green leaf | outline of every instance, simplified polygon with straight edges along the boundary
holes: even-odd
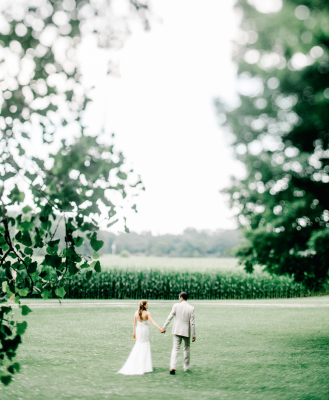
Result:
[[[1,329],[7,336],[11,336],[12,334],[12,330],[10,329],[11,328],[5,325],[2,325]]]
[[[45,265],[50,266],[57,269],[58,268],[60,267],[62,260],[62,258],[57,255],[52,255],[46,254],[45,257],[44,262],[43,260],[42,265]]]
[[[8,284],[6,287],[6,292],[9,297],[13,295],[14,294],[14,290],[15,290],[13,286],[13,285]],[[6,274],[7,272],[9,270],[6,270]]]
[[[18,372],[20,371],[20,364],[16,362],[13,364],[14,369]]]
[[[102,248],[104,244],[104,242],[100,240],[95,239],[97,238],[92,238],[90,242],[90,244],[93,250],[96,252]]]
[[[69,271],[70,275],[74,275],[80,271],[79,267],[78,269],[75,263],[73,262],[71,263],[70,263],[69,267]]]
[[[9,249],[9,245],[6,244],[1,246],[3,251],[5,252],[6,251]]]
[[[17,334],[19,335],[23,335],[25,331],[27,328],[27,323],[28,322],[24,321],[21,323],[17,323]]]
[[[18,143],[17,147],[19,150],[19,155],[22,156],[25,154],[25,150],[24,149],[21,145],[22,144]]]
[[[33,210],[32,209],[29,205],[26,205],[22,210],[24,214],[28,213]]]
[[[29,294],[29,290],[28,288],[24,288],[22,289],[17,289],[18,294],[22,297],[24,297],[28,295]]]
[[[8,221],[11,226],[15,226],[15,219],[11,217],[8,217]]]
[[[0,244],[2,248],[2,245],[6,244],[6,240],[4,235],[0,234]]]
[[[79,247],[83,244],[84,240],[85,239],[79,236],[77,237],[75,237],[73,238],[75,246],[78,247]]]
[[[85,262],[79,267],[82,269],[88,268],[89,266],[90,265],[86,262]]]
[[[39,275],[40,278],[44,278],[48,273],[48,271],[44,270],[39,274]]]
[[[25,246],[30,247],[32,246],[32,241],[29,232],[25,231],[24,230],[23,235],[21,231],[18,231],[18,232],[15,237],[17,241],[21,243]]]
[[[45,222],[48,216],[49,218],[49,216],[52,212],[52,206],[48,204],[46,204],[43,208],[40,214],[40,217],[45,218]]]
[[[58,246],[54,246],[56,247],[48,247],[46,248],[46,252],[51,255],[56,255],[58,250]]]
[[[41,225],[42,229],[47,230],[45,231],[50,231],[50,229],[52,225],[51,221],[49,220],[45,221],[42,221]],[[41,216],[40,219],[41,221]]]
[[[8,306],[2,306],[2,310],[5,315],[12,311],[12,307]]]
[[[89,231],[96,231],[100,229],[96,226],[96,225],[92,223],[87,223],[87,222],[82,225],[81,225],[80,229],[82,232]]]
[[[61,288],[57,288],[55,291],[55,294],[59,297],[63,298],[64,297],[66,293],[64,287],[59,287]]]
[[[51,291],[45,290],[41,293],[42,298],[45,299],[52,298],[52,294]]]
[[[15,176],[16,174],[13,172],[8,171],[8,173],[7,171],[4,175],[0,176],[0,179],[3,181],[7,180]]]
[[[101,272],[101,268],[100,261],[97,261],[94,267],[95,271],[97,272]]]
[[[32,262],[28,267],[28,272],[31,274],[37,271],[38,265],[36,261],[34,262]]]
[[[22,311],[22,315],[24,316],[28,315],[31,312],[33,311],[26,305],[23,305],[21,306],[20,307]]]
[[[90,280],[90,279],[92,275],[92,270],[91,272],[90,270],[86,272],[86,279],[89,280]]]
[[[10,375],[4,375],[3,377],[2,375],[0,379],[2,383],[6,386],[8,386],[12,379],[12,376]]]
[[[32,174],[27,171],[26,170],[25,175],[25,176],[32,182],[36,179],[38,175],[36,174]],[[22,135],[23,137],[23,134]]]
[[[19,372],[20,368],[20,364],[16,362],[14,363],[9,367],[8,366],[8,371],[12,373],[13,374],[16,372],[14,371]]]
[[[29,247],[25,247],[24,252],[26,255],[33,255],[33,249]]]
[[[2,284],[2,292],[6,292],[7,286],[8,285],[7,281],[3,281]]]
[[[17,185],[15,185],[14,190],[13,188],[11,192],[8,196],[8,197],[14,205],[15,203],[19,204],[23,202],[25,198],[25,194],[18,189]]]
[[[21,266],[21,265],[20,261],[16,261],[16,262],[12,264],[12,268],[17,269],[19,270]],[[22,264],[23,266],[25,265],[23,264]]]
[[[60,244],[60,239],[55,239],[57,240],[52,240],[47,243],[48,247],[54,247],[58,246],[59,242]]]
[[[98,259],[100,256],[100,254],[96,253],[93,254],[93,259]]]
[[[121,180],[126,180],[127,178],[127,174],[121,171],[117,171],[119,172],[116,174],[118,178],[123,179]]]
[[[32,259],[28,256],[24,258],[25,263],[28,265],[30,265],[32,263]]]
[[[12,273],[10,269],[11,268],[6,268],[6,269],[5,273],[7,278],[10,280],[12,279]]]
[[[25,269],[25,265],[19,261],[15,262],[12,266],[14,268],[19,270],[23,270]]]

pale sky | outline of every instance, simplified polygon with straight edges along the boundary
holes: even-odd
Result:
[[[139,232],[150,231],[154,234],[172,233],[178,234],[188,227],[203,229],[234,228],[233,215],[219,191],[229,184],[229,176],[241,172],[241,167],[233,158],[225,133],[218,127],[213,102],[218,95],[232,101],[236,88],[236,72],[231,60],[231,40],[236,29],[231,0],[153,0],[154,14],[163,20],[154,19],[150,33],[136,28],[124,47],[116,56],[119,63],[120,77],[104,77],[106,65],[102,60],[102,52],[96,49],[85,54],[84,71],[94,77],[96,87],[93,104],[88,113],[88,122],[94,130],[100,129],[106,114],[106,129],[116,134],[115,145],[126,155],[127,161],[142,178],[147,190],[136,199],[138,214],[128,213],[128,225],[131,230]],[[113,227],[114,233],[121,229],[120,225]]]

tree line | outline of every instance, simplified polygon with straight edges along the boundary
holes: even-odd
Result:
[[[150,232],[144,232],[140,233],[132,232],[128,233],[124,232],[116,234],[106,231],[98,231],[98,238],[104,242],[103,247],[97,252],[100,254],[113,254],[125,256],[133,255],[167,257],[223,257],[232,256],[235,248],[243,239],[239,230],[231,230],[219,229],[213,232],[205,230],[199,231],[192,228],[187,228],[182,234],[176,235],[172,234],[154,235]],[[82,254],[92,255],[93,251],[88,240],[84,240],[81,249]],[[64,223],[59,223],[57,230],[57,236],[62,238],[65,237],[65,228]],[[65,244],[64,238],[60,243],[60,248],[64,248]],[[84,237],[83,232],[80,236]]]
[[[181,235],[175,235],[169,234],[154,236],[149,232],[138,234],[133,232],[129,234],[125,233],[112,238],[116,247],[116,252],[120,254],[123,250],[127,250],[132,254],[141,254],[149,256],[190,257],[219,257],[232,256],[232,248],[236,246],[241,239],[239,230],[218,230],[214,232],[204,231],[200,231],[190,228],[184,231]],[[112,247],[109,240],[108,245]]]

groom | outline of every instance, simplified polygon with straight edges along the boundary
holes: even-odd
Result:
[[[178,353],[182,340],[184,341],[184,371],[188,371],[189,367],[190,351],[190,338],[192,335],[192,342],[196,341],[195,332],[195,311],[193,307],[187,303],[188,295],[184,292],[179,294],[180,303],[176,303],[173,307],[171,312],[168,317],[163,327],[162,332],[165,332],[167,327],[171,321],[174,316],[175,316],[174,324],[172,332],[173,336],[173,347],[171,355],[170,370],[170,374],[174,375],[175,373]]]

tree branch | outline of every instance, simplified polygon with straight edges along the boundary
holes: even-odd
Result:
[[[68,266],[67,254],[68,246],[67,229],[67,224],[66,217],[64,214],[65,230],[65,244],[66,248],[65,259],[65,266],[66,264],[64,275],[63,273],[63,277],[66,273],[68,268]]]
[[[4,211],[4,207],[2,207],[2,217],[3,217],[2,221],[4,225],[5,229],[5,239],[9,247],[9,251],[10,251],[14,252],[19,261],[24,265],[28,276],[30,280],[31,287],[30,290],[30,294],[34,293],[33,292],[34,282],[29,272],[28,271],[28,266],[24,260],[22,258],[15,247],[12,243],[10,235],[9,227],[7,218]]]
[[[49,242],[50,241],[53,239],[56,233],[59,226],[59,224],[63,217],[63,214],[59,219],[59,220],[53,234],[50,237],[50,239],[48,242],[45,243],[44,248],[47,244],[48,245]],[[36,256],[34,257],[37,258],[43,248],[40,248]]]
[[[2,258],[0,262],[0,268],[2,266],[5,260],[9,253],[10,253],[11,249],[7,250],[7,251]]]

